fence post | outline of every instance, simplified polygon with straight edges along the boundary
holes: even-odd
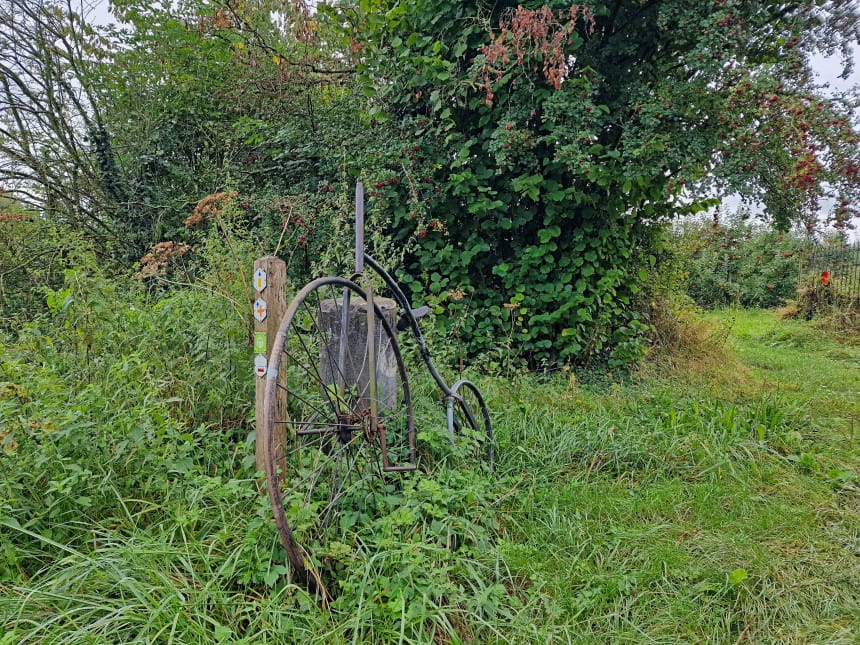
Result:
[[[267,442],[264,402],[267,370],[275,337],[286,309],[286,263],[274,256],[267,256],[254,261],[253,284],[255,295],[253,310],[255,322],[254,333],[254,353],[256,428],[256,447],[255,452],[257,471],[265,471],[266,450]],[[282,424],[275,427],[275,446],[276,454],[284,453],[286,427]],[[276,418],[286,419],[286,392],[279,388],[276,406]]]

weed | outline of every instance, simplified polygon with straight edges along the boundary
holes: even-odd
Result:
[[[802,323],[741,311],[710,314],[716,347],[713,358],[656,360],[636,375],[564,373],[481,380],[498,435],[497,473],[469,465],[470,445],[450,440],[430,380],[416,379],[413,390],[420,434],[421,472],[380,483],[374,514],[343,514],[327,541],[313,550],[316,566],[334,581],[337,598],[326,613],[292,579],[254,471],[248,341],[243,320],[198,289],[182,289],[152,297],[132,281],[109,280],[87,267],[68,273],[64,284],[49,292],[52,308],[2,348],[0,359],[0,620],[6,642],[359,643],[688,642],[851,642],[857,622],[858,459],[851,422],[860,417],[855,350]]]

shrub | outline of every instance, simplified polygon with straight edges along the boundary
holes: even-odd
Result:
[[[10,200],[0,196],[0,331],[12,331],[26,321],[31,320],[44,308],[43,287],[58,287],[63,281],[63,268],[66,258],[75,254],[81,245],[80,235],[66,228],[52,224],[36,214],[23,209]]]
[[[855,337],[860,336],[860,295],[851,292],[844,282],[834,281],[823,284],[815,272],[804,277],[791,308],[783,312],[783,317],[798,317],[807,320],[814,320],[817,326],[845,333]]]
[[[738,305],[748,307],[775,307],[794,297],[797,288],[798,258],[804,242],[794,235],[759,227],[738,218],[724,226],[699,224],[679,236],[679,256],[687,276],[682,286],[698,305],[707,308],[728,305]]]

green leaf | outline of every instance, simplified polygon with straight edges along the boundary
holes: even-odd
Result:
[[[233,630],[226,626],[219,624],[217,624],[214,629],[214,636],[217,642],[223,642],[228,640],[232,638],[233,634]],[[270,583],[269,586],[273,586]],[[268,585],[268,578],[267,583]]]
[[[539,231],[538,236],[541,244],[545,244],[554,238],[559,236],[561,234],[561,230],[559,226],[555,225]]]
[[[728,574],[728,581],[730,585],[736,586],[747,580],[749,576],[747,571],[743,568],[739,568],[734,570]]]

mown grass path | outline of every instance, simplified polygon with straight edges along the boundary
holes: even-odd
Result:
[[[517,505],[500,552],[514,579],[530,590],[530,626],[518,625],[518,635],[539,642],[692,642],[857,643],[860,636],[860,454],[860,351],[804,324],[781,321],[768,312],[733,311],[709,315],[710,320],[731,328],[727,338],[740,360],[713,364],[678,375],[653,375],[624,384],[606,382],[552,387],[525,386],[515,394],[519,409],[503,450],[508,471],[529,478],[528,495]]]

